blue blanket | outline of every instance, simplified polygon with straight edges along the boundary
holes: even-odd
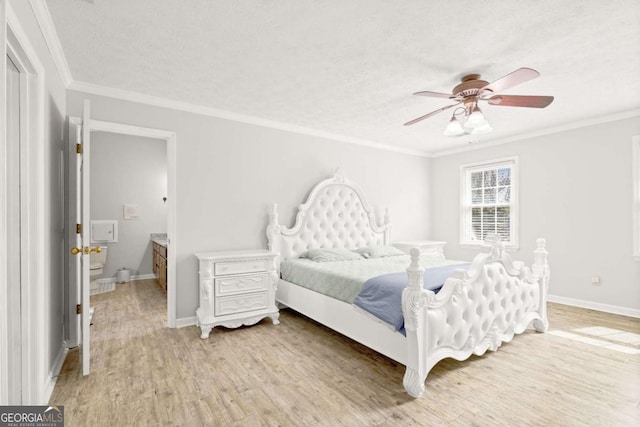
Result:
[[[408,276],[406,272],[399,272],[373,277],[365,282],[360,292],[354,300],[355,305],[382,320],[392,325],[398,331],[405,335],[404,324],[404,319],[401,306],[402,294],[408,283]],[[424,275],[424,288],[436,292],[440,290],[444,283],[457,269],[466,270],[470,267],[471,263],[466,263],[426,269]]]

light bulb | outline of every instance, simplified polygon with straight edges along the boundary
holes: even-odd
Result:
[[[454,114],[451,119],[444,132],[444,135],[449,136],[457,136],[462,134],[465,133],[465,132],[459,120],[458,121]]]
[[[488,123],[482,113],[477,104],[473,109],[471,114],[467,118],[466,123],[465,121],[465,126],[472,128],[480,127],[488,124]]]

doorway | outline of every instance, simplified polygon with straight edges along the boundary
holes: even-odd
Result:
[[[166,323],[168,327],[173,328],[176,324],[176,288],[175,284],[176,272],[176,258],[175,215],[176,209],[175,170],[176,134],[173,132],[91,119],[88,123],[88,130],[93,135],[104,133],[134,137],[152,138],[157,143],[164,143],[166,147],[166,225],[167,242],[169,247],[167,255],[167,286]],[[80,299],[80,293],[78,289],[70,285],[67,301],[67,314],[65,322],[68,326],[69,336],[69,347],[74,347],[79,344],[80,336],[77,330],[77,320],[76,307]],[[81,119],[72,117],[69,120],[69,127],[70,145],[75,143],[74,135],[79,135],[84,124]],[[69,200],[69,208],[73,209],[75,200]],[[70,223],[68,230],[75,230],[75,225]],[[76,152],[70,147],[70,156]],[[68,239],[73,242],[73,236],[69,234]]]
[[[167,196],[167,152],[165,140],[105,132],[93,132],[91,136],[90,187],[90,207],[92,232],[94,227],[106,226],[110,232],[112,226],[117,226],[117,235],[109,233],[101,237],[108,239],[100,241],[100,235],[91,243],[102,247],[102,251],[92,257],[103,262],[102,273],[97,275],[98,279],[92,281],[92,295],[109,292],[116,287],[115,282],[151,279],[157,276],[160,283],[166,283],[166,276],[159,277],[159,271],[154,276],[154,264],[152,236],[163,242],[167,237],[167,213],[171,202]],[[163,294],[167,290],[163,287]]]

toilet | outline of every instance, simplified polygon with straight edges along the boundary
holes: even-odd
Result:
[[[98,288],[97,280],[103,273],[103,269],[106,262],[107,256],[107,246],[101,246],[101,251],[98,253],[91,252],[90,257],[90,288],[92,291]]]

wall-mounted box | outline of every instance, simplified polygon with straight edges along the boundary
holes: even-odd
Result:
[[[114,243],[118,241],[118,220],[91,220],[91,243]]]

